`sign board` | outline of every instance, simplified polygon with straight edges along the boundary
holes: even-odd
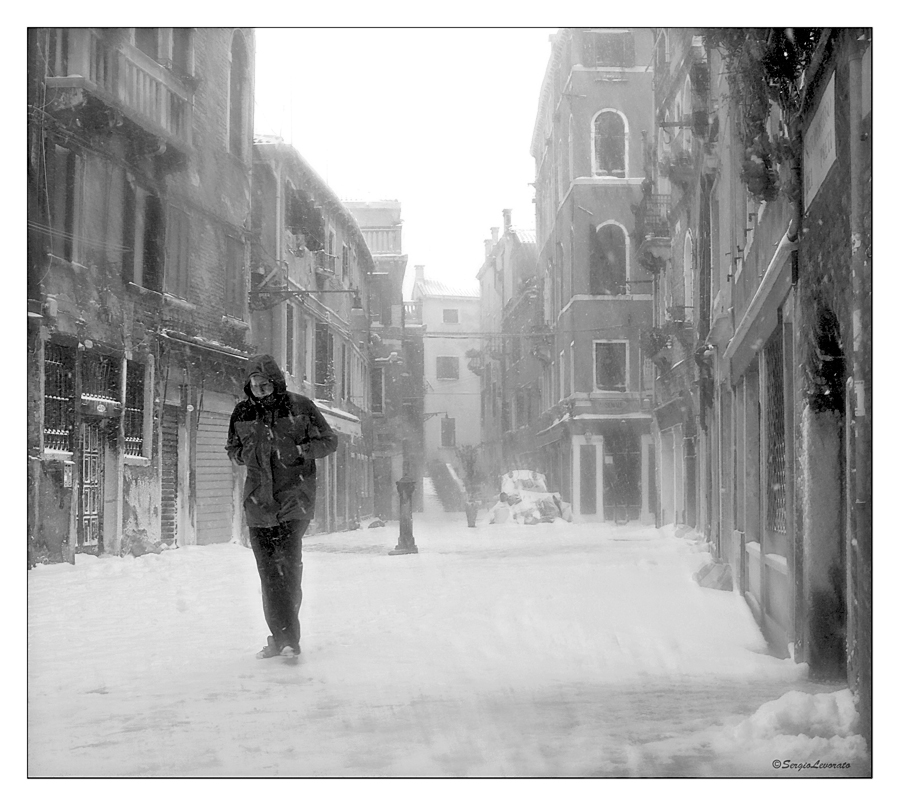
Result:
[[[834,74],[832,74],[812,121],[805,134],[803,159],[804,203],[807,210],[825,179],[831,166],[836,162],[834,91]]]

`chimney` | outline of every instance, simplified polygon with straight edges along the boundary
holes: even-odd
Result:
[[[424,282],[424,273],[425,265],[415,265],[415,282]]]
[[[498,243],[499,235],[499,228],[493,226],[491,229],[492,241],[493,245],[494,244]]]
[[[507,208],[502,210],[503,216],[504,234],[508,233],[511,227],[511,209]]]

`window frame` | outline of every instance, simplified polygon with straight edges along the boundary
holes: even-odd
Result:
[[[599,237],[600,231],[608,227],[614,227],[620,230],[624,239],[623,246],[624,265],[623,290],[620,294],[595,294],[593,290],[593,244],[589,253],[588,290],[591,296],[623,296],[629,293],[629,282],[631,278],[631,249],[630,236],[626,227],[620,222],[614,219],[609,219],[592,228],[592,239]]]
[[[190,217],[186,211],[177,205],[169,204],[166,207],[166,222],[164,250],[165,256],[162,287],[165,293],[187,300],[190,288]]]
[[[590,126],[591,154],[592,177],[603,179],[629,179],[629,157],[630,153],[629,142],[629,125],[627,117],[621,110],[610,107],[605,107],[600,109],[592,116]],[[602,115],[616,115],[622,121],[623,159],[622,176],[617,175],[614,170],[609,172],[602,171],[598,161],[597,148],[598,144],[597,124]]]
[[[593,387],[593,392],[618,393],[625,393],[629,392],[631,388],[630,367],[630,341],[627,339],[593,339],[592,344],[592,365]],[[623,373],[624,379],[623,388],[602,388],[598,382],[598,368],[597,364],[598,352],[598,345],[617,345],[620,344],[624,346],[624,352]]]
[[[439,355],[435,357],[435,374],[436,380],[443,381],[457,381],[460,379],[459,362],[460,364],[459,356],[445,355]],[[450,376],[442,375],[440,373],[441,360],[453,362],[452,366],[455,366],[455,375]]]

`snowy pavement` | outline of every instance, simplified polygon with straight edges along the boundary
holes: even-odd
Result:
[[[133,559],[78,557],[76,565],[39,566],[28,573],[28,767],[30,776],[560,777],[565,776],[865,776],[871,771],[864,742],[855,732],[855,711],[849,690],[807,682],[805,666],[771,656],[746,605],[738,594],[700,588],[691,576],[709,557],[699,544],[650,527],[579,524],[487,525],[468,530],[463,513],[434,518],[417,515],[413,527],[419,555],[389,556],[397,541],[398,525],[305,538],[302,656],[298,664],[254,658],[267,636],[252,553],[239,545],[188,547]],[[817,762],[820,769],[799,769],[790,765]]]

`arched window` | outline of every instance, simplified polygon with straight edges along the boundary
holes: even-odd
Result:
[[[238,33],[233,37],[231,54],[229,113],[229,148],[232,153],[243,158],[247,136],[249,82],[248,71],[248,58],[243,36]]]
[[[559,203],[561,204],[566,194],[569,184],[569,179],[567,175],[568,159],[564,149],[564,141],[561,136],[558,142],[557,165],[558,187],[558,195]]]
[[[617,295],[626,293],[627,261],[627,235],[622,226],[616,223],[608,223],[591,230],[590,259],[590,295]]]
[[[568,156],[569,176],[571,181],[574,181],[576,175],[575,171],[574,148],[574,118],[570,115],[569,121],[568,138]]]
[[[694,279],[693,260],[693,241],[691,232],[687,231],[684,242],[683,266],[684,288],[684,321],[693,321],[693,283]]]
[[[693,109],[692,86],[690,76],[688,76],[685,81],[682,96],[682,115],[679,120],[688,119],[692,121]],[[684,146],[686,150],[691,150],[692,146],[692,129],[690,125],[682,129],[684,141]]]
[[[601,110],[595,117],[592,124],[593,162],[593,174],[599,176],[607,176],[626,177],[627,149],[627,129],[625,119],[620,113],[614,110]]]
[[[658,36],[656,47],[656,62],[655,69],[658,74],[666,70],[668,65],[668,37],[665,29],[660,29]]]

